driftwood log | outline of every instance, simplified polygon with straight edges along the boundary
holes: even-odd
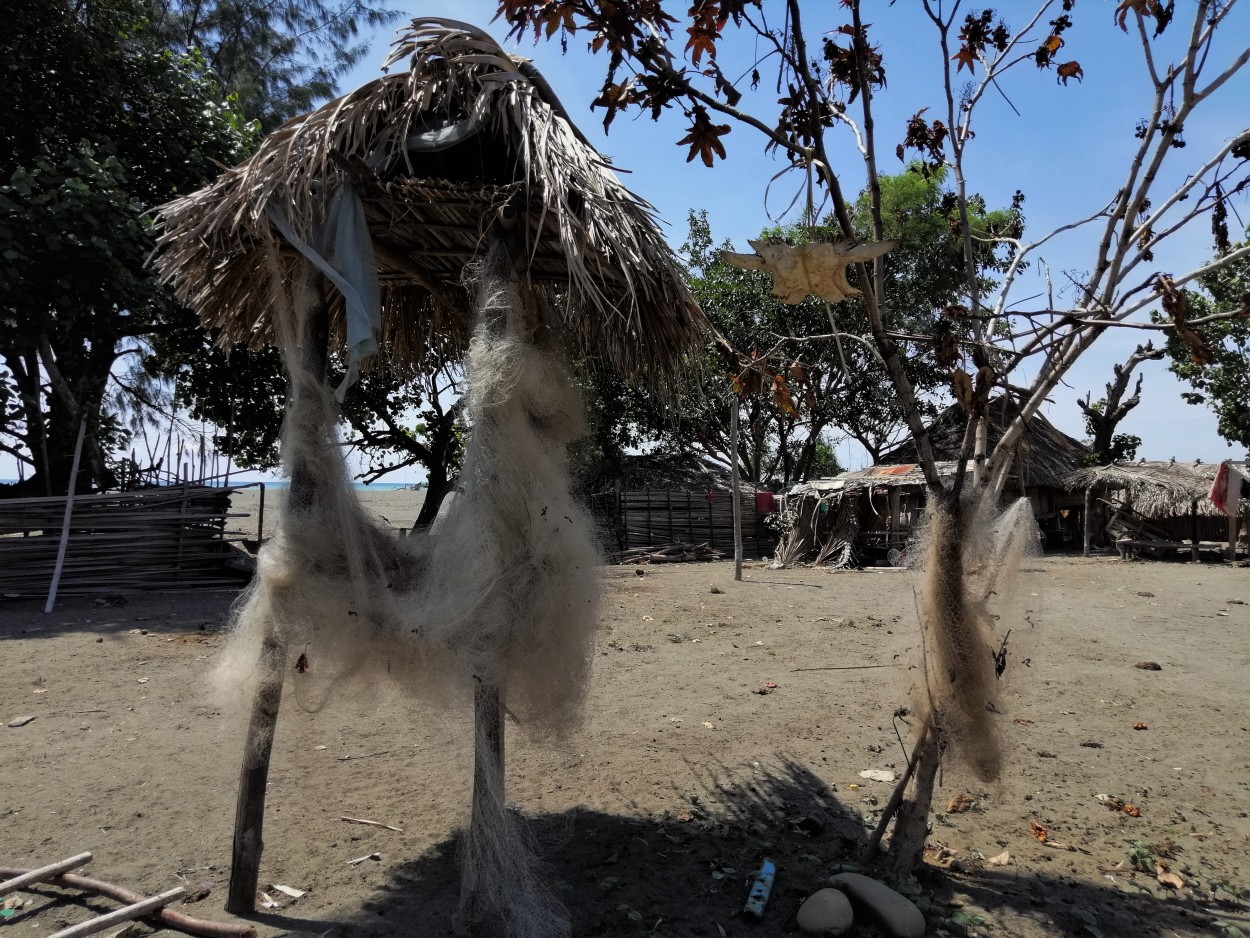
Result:
[[[651,564],[714,561],[723,560],[726,554],[705,542],[700,544],[681,543],[633,548],[615,554],[617,563],[622,564]]]
[[[164,907],[145,916],[166,927],[202,938],[254,938],[256,930],[252,925],[237,923],[223,923],[204,921]],[[142,901],[145,897],[128,889],[115,884],[72,873],[65,873],[41,881],[60,887],[79,890],[103,896],[128,905]],[[7,879],[25,876],[30,870],[20,868],[0,867],[0,877]]]

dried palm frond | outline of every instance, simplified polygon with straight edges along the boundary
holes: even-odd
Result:
[[[1190,515],[1194,501],[1199,514],[1220,515],[1209,497],[1219,463],[1186,463],[1143,460],[1135,463],[1112,463],[1105,466],[1084,468],[1070,474],[1065,480],[1065,486],[1070,490],[1092,489],[1105,492],[1123,492],[1131,502],[1135,511],[1147,517],[1162,518]],[[1245,474],[1244,467],[1238,470]]]
[[[419,17],[397,40],[386,67],[407,63],[407,71],[387,75],[290,122],[266,138],[252,158],[223,174],[214,184],[160,207],[157,269],[206,324],[220,326],[228,340],[270,345],[277,334],[264,298],[270,296],[268,251],[278,242],[290,272],[302,262],[270,224],[269,210],[279,208],[299,237],[315,242],[332,193],[349,183],[361,197],[373,241],[382,291],[382,340],[402,364],[418,365],[431,346],[457,358],[467,342],[472,320],[462,272],[484,252],[486,230],[505,203],[519,211],[530,277],[559,298],[563,325],[585,353],[609,360],[620,372],[663,386],[684,364],[684,352],[700,342],[707,322],[683,282],[674,256],[657,231],[652,207],[623,188],[605,159],[586,143],[532,65],[506,54],[487,33],[455,21]],[[409,140],[451,126],[472,130],[441,153],[410,149]],[[342,341],[343,298],[331,290],[331,327]]]

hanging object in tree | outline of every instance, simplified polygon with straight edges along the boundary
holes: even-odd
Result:
[[[787,304],[796,305],[804,301],[810,294],[832,303],[861,295],[861,291],[851,286],[846,280],[846,267],[851,264],[867,262],[885,254],[898,245],[896,240],[873,243],[859,243],[848,240],[797,245],[750,239],[749,243],[756,253],[751,255],[723,251],[720,258],[727,264],[744,269],[764,271],[772,275],[774,283],[773,294]]]

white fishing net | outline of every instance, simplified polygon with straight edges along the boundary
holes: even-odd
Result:
[[[579,723],[597,618],[597,556],[590,519],[569,493],[565,446],[583,432],[582,404],[542,299],[515,276],[503,245],[498,243],[475,276],[479,317],[466,362],[472,427],[458,493],[441,514],[436,529],[401,539],[366,512],[353,492],[334,431],[335,411],[307,339],[316,298],[307,282],[276,297],[290,306],[294,334],[281,337],[293,385],[282,454],[292,483],[276,536],[261,549],[257,577],[236,612],[233,635],[219,673],[223,684],[238,691],[255,685],[262,645],[285,647],[287,679],[301,708],[315,711],[346,688],[368,688],[387,678],[440,707],[470,698],[475,688],[496,688],[504,710],[529,734],[560,735]],[[465,914],[502,921],[508,936],[567,935],[565,912],[543,887],[518,820],[505,808],[501,765],[479,726],[476,742],[478,792],[461,859]]]

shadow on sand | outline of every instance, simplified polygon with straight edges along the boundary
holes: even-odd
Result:
[[[857,870],[870,818],[862,818],[808,769],[783,756],[770,765],[700,767],[700,791],[673,792],[678,809],[647,819],[582,810],[530,818],[528,827],[547,865],[546,874],[570,914],[574,936],[649,936],[656,938],[767,936],[798,933],[795,916],[803,900],[839,870]],[[1249,928],[1246,914],[1210,908],[1210,904],[1120,883],[1092,884],[1063,876],[1062,854],[1055,854],[1055,873],[1021,873],[1015,866],[957,872],[928,868],[920,880],[904,888],[927,916],[930,935],[1017,935],[1025,927],[1034,935],[1137,936],[1144,938],[1221,934],[1217,920]],[[333,938],[418,938],[458,935],[457,840],[453,837],[401,866],[386,885],[362,902],[358,911],[324,920],[301,919],[297,905],[280,914],[257,915],[254,920],[295,934]],[[763,921],[748,920],[741,914],[752,875],[764,855],[774,860],[779,871]],[[885,934],[858,920],[853,935],[866,938]],[[503,932],[479,927],[468,934],[491,938]]]

